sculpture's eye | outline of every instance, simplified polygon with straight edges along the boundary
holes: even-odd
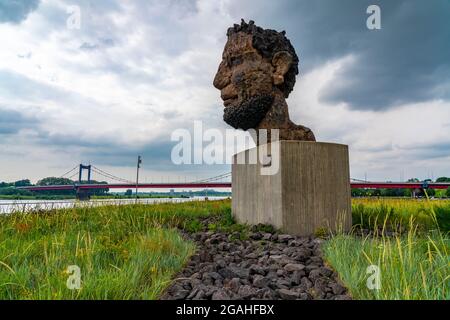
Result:
[[[240,85],[244,80],[244,74],[243,72],[239,72],[239,73],[233,75],[232,82],[236,85]]]
[[[228,65],[231,67],[236,66],[242,63],[242,57],[238,56],[233,56],[235,57],[230,57],[229,60]]]

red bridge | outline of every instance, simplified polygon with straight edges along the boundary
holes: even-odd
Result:
[[[85,165],[81,164],[76,166],[60,177],[68,176],[69,182],[72,177],[78,175],[78,181],[72,184],[58,185],[38,185],[19,187],[17,188],[33,191],[68,190],[75,190],[79,198],[89,197],[89,190],[98,189],[130,189],[134,188],[149,189],[161,189],[168,188],[173,189],[188,188],[192,189],[219,188],[231,188],[231,182],[218,181],[231,178],[231,172],[205,179],[191,182],[179,183],[139,183],[118,177],[102,170],[92,165]],[[351,188],[363,188],[378,189],[382,188],[391,189],[446,189],[450,187],[450,183],[416,182],[371,182],[354,179],[351,179],[350,184]],[[117,181],[121,183],[95,184],[91,183],[91,171],[99,175],[108,179]],[[87,182],[82,183],[82,174],[83,170],[88,170],[88,178]],[[139,169],[140,161],[139,157],[137,169]]]
[[[130,183],[114,184],[87,184],[61,185],[33,186],[19,187],[17,188],[32,191],[59,190],[93,189],[129,189],[133,188],[154,189],[173,188],[171,189],[190,188],[231,188],[231,182],[193,182],[191,183],[148,183],[134,184]],[[425,188],[436,189],[446,189],[450,187],[450,183],[435,183],[407,182],[403,183],[397,182],[350,182],[351,188],[364,188],[377,189],[382,188],[397,189],[401,188],[408,189],[421,189]]]

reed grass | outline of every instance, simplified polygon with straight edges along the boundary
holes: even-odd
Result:
[[[175,228],[179,227],[195,229],[198,225],[195,218],[225,212],[230,205],[222,202],[189,202],[180,204],[132,205],[70,208],[26,214],[16,213],[0,216],[0,299],[156,299],[169,283],[174,274],[181,269],[195,249],[194,244],[183,239]],[[78,265],[81,271],[81,290],[70,290],[66,284],[69,275],[66,271],[69,265]]]
[[[341,279],[355,299],[369,299],[400,300],[405,299],[450,300],[450,240],[447,232],[443,230],[443,222],[447,221],[450,213],[446,211],[450,203],[433,201],[420,202],[413,200],[359,200],[353,201],[353,207],[358,209],[352,213],[355,221],[355,214],[361,218],[356,224],[362,225],[376,231],[372,236],[361,237],[350,234],[340,234],[336,235],[326,242],[323,249],[326,261],[338,272]],[[375,290],[366,284],[372,274],[367,268],[374,264],[380,271],[380,287]],[[388,228],[398,230],[399,226],[402,230],[391,237],[386,236],[384,231]]]
[[[183,240],[176,228],[192,231],[199,231],[203,226],[199,219],[213,215],[220,218],[208,226],[211,230],[229,231],[247,229],[234,223],[231,214],[230,201],[212,201],[208,202],[162,203],[164,204],[81,207],[44,211],[25,214],[19,212],[0,216],[0,299],[157,299],[170,282],[173,276],[181,269],[195,249],[193,243]],[[449,257],[450,241],[444,223],[448,217],[449,201],[420,201],[409,199],[384,199],[380,200],[352,199],[354,227],[365,226],[375,231],[373,237],[362,237],[351,234],[337,234],[325,243],[323,249],[326,260],[336,271],[355,299],[450,299],[450,261]],[[81,290],[71,290],[65,285],[69,275],[65,272],[69,265],[78,265],[81,270]],[[378,265],[381,272],[381,286],[379,290],[371,290],[365,285],[369,276],[366,272],[369,265]],[[402,229],[393,237],[387,237],[384,231]]]
[[[403,199],[381,198],[377,199],[365,198],[352,199],[352,215],[353,225],[371,229],[381,228],[386,222],[386,228],[400,230],[408,228],[411,218],[413,218],[419,231],[429,231],[438,227],[442,232],[446,233],[450,231],[450,200],[437,200],[433,201],[425,199],[421,200],[413,199]]]

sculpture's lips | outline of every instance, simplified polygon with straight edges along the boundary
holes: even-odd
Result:
[[[224,102],[223,103],[225,107],[226,107],[232,104],[236,101],[237,97],[233,97],[235,98],[231,98],[224,100]]]

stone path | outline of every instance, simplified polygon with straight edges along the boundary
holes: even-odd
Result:
[[[331,269],[324,265],[321,255],[320,246],[323,240],[311,238],[297,237],[289,235],[254,231],[249,233],[249,240],[235,240],[241,235],[237,232],[230,234],[207,232],[201,232],[184,235],[196,242],[199,249],[191,258],[187,265],[163,294],[162,299],[211,299],[215,300],[236,299],[299,299],[303,300],[314,299],[350,299],[346,289],[336,280],[337,276]]]

